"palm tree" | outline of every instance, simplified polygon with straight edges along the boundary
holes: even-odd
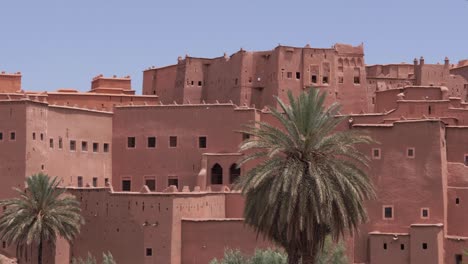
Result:
[[[289,105],[277,98],[281,110],[271,109],[273,117],[281,124],[279,128],[264,122],[257,122],[242,132],[250,134],[250,139],[241,144],[240,151],[246,153],[239,165],[255,160],[259,163],[238,181],[237,187],[241,188],[246,200],[244,215],[246,223],[259,233],[283,246],[288,254],[288,263],[314,263],[324,244],[328,234],[336,241],[348,233],[352,234],[360,223],[366,220],[367,215],[362,201],[375,197],[373,187],[365,171],[369,159],[357,149],[358,145],[372,143],[371,138],[352,130],[338,131],[338,127],[346,118],[338,116],[340,107],[336,102],[327,108],[324,104],[326,95],[313,88],[308,93],[303,93],[296,99],[288,91]]]
[[[0,218],[0,240],[4,240],[8,244],[16,244],[18,251],[23,249],[27,246],[36,245],[38,249],[38,264],[42,264],[43,243],[47,241],[54,245],[58,234],[70,242],[76,237],[80,230],[80,225],[84,223],[78,201],[73,196],[66,194],[66,190],[62,188],[58,188],[59,182],[57,178],[50,179],[48,175],[40,173],[27,178],[27,189],[23,191],[19,189],[15,188],[20,197],[16,198],[0,201],[0,205],[6,207],[4,214]]]

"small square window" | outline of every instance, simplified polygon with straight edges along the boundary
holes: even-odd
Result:
[[[400,249],[403,250],[405,249],[405,245],[404,244],[400,244]]]
[[[135,148],[136,146],[136,138],[134,137],[128,137],[127,140],[127,148]]]
[[[198,81],[198,86],[202,86],[202,81]]]
[[[97,177],[93,177],[92,181],[93,187],[97,187],[98,183],[98,178]]]
[[[354,84],[360,84],[360,77],[355,76],[354,79]]]
[[[426,250],[428,247],[427,243],[422,243],[422,249]]]
[[[81,150],[85,152],[88,151],[88,145],[86,141],[82,141],[81,144]]]
[[[329,83],[329,79],[328,76],[323,76],[322,81],[323,84],[328,84]]]
[[[122,191],[131,191],[131,180],[129,179],[123,179],[122,182]]]
[[[103,146],[103,152],[108,153],[109,151],[109,144],[108,143],[104,143]]]
[[[146,256],[152,256],[153,252],[152,254],[152,248],[146,248]]]
[[[15,132],[11,132],[10,135],[10,140],[16,140],[16,133]]]
[[[147,147],[150,148],[156,148],[156,137],[148,137],[147,140]]]
[[[410,158],[414,158],[415,156],[415,148],[407,148],[407,157]]]
[[[93,145],[93,152],[98,152],[99,150],[99,143],[94,142]]]
[[[70,151],[76,151],[76,141],[74,140],[70,140]]]
[[[312,75],[311,78],[311,82],[314,84],[318,83],[317,82],[317,75]]]
[[[292,72],[287,72],[287,78],[290,79],[292,78]]]
[[[54,148],[54,142],[53,138],[50,138],[49,141],[49,146],[50,148]]]
[[[381,150],[378,148],[373,148],[372,151],[372,158],[375,159],[380,159],[381,157]]]
[[[174,185],[175,186],[178,188],[178,178],[174,177],[170,177],[169,179],[168,177],[168,186]]]
[[[173,148],[177,147],[177,136],[170,136],[169,139],[169,147]]]
[[[200,136],[199,139],[199,148],[206,148],[207,146],[207,140],[206,136]]]
[[[83,187],[83,177],[82,176],[78,176],[77,179],[77,186],[79,187]]]
[[[429,209],[427,208],[422,208],[421,211],[421,218],[426,219],[430,218],[429,217]]]
[[[301,73],[300,72],[296,72],[296,78],[297,80],[301,79]]]
[[[393,219],[393,207],[391,206],[384,206],[384,219]]]
[[[145,180],[145,184],[148,188],[151,191],[155,191],[156,189],[156,180],[153,178],[148,178],[146,179]]]

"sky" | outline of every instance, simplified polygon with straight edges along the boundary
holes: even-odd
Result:
[[[278,44],[302,47],[309,43],[312,47],[327,48],[336,43],[359,44],[364,43],[366,64],[411,62],[416,57],[424,56],[427,63],[442,62],[447,55],[453,63],[468,58],[468,0],[324,0],[288,1],[240,0],[233,1],[217,0],[166,1],[154,0],[82,0],[78,1],[50,0],[13,0],[0,2],[0,71],[23,73],[23,89],[38,91],[72,88],[87,92],[90,88],[91,79],[98,74],[123,76],[131,75],[133,89],[141,93],[142,71],[152,65],[159,67],[177,63],[177,56],[213,57],[222,56],[224,52],[231,54],[242,48],[250,51],[274,49]]]

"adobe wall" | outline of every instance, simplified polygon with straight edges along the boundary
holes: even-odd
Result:
[[[0,75],[0,93],[15,93],[20,91],[21,89],[21,80],[22,76],[20,72],[10,74],[10,73],[1,72]]]
[[[262,236],[258,236],[255,232],[246,226],[242,219],[209,219],[205,220],[187,219],[182,219],[182,263],[187,264],[203,264],[208,263],[215,258],[222,259],[226,248],[234,249],[238,249],[246,255],[254,255],[255,249],[266,248],[274,246],[271,242],[264,240]]]
[[[206,105],[199,105],[139,107],[117,107],[114,114],[113,129],[113,173],[116,178],[114,186],[117,190],[121,190],[120,181],[124,178],[131,179],[131,190],[138,190],[144,183],[144,178],[151,178],[156,180],[156,190],[160,191],[168,187],[168,178],[178,178],[180,191],[183,186],[190,186],[191,190],[197,183],[197,176],[201,169],[202,153],[230,153],[237,150],[242,140],[242,133],[236,132],[242,129],[244,125],[255,119],[256,113],[253,109],[236,109],[234,105]],[[156,148],[147,148],[147,137],[156,137]],[[136,148],[127,147],[127,137],[136,137]],[[199,136],[205,136],[207,141],[207,148],[199,148]],[[177,147],[169,147],[169,136],[177,136]],[[229,172],[229,167],[223,167],[223,173]]]
[[[371,160],[369,174],[373,182],[378,196],[377,200],[366,202],[370,222],[360,227],[360,235],[355,238],[355,263],[367,262],[367,233],[374,231],[386,233],[409,233],[408,227],[414,223],[425,223],[429,224],[445,222],[445,196],[443,190],[446,179],[443,175],[445,167],[443,161],[445,149],[442,142],[445,136],[439,121],[433,121],[397,122],[392,125],[381,126],[377,125],[356,125],[352,128],[366,131],[379,143],[363,147],[362,151],[369,154]],[[384,219],[384,209],[387,205],[393,208],[393,219]],[[429,208],[429,217],[424,219],[421,215],[422,208]],[[380,149],[380,157],[372,157],[374,148]],[[407,157],[408,148],[414,148],[414,157]]]
[[[173,92],[176,85],[176,77],[178,73],[179,65],[174,65],[156,69],[150,67],[143,72],[143,86],[142,95],[158,95],[161,101],[165,103],[169,103],[173,101],[174,97]]]

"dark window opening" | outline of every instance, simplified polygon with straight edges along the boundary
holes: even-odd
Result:
[[[385,207],[384,210],[384,218],[389,219],[393,218],[393,208],[391,207]]]
[[[432,107],[430,106],[428,106],[428,114],[431,115],[432,113]]]
[[[16,133],[15,132],[11,132],[10,135],[10,140],[15,140],[16,138]]]
[[[202,81],[198,81],[198,86],[202,86]]]
[[[169,139],[169,146],[173,148],[176,147],[177,147],[177,136],[170,136]]]
[[[152,248],[146,248],[146,256],[152,256]]]
[[[156,148],[156,137],[148,137],[147,142],[147,147],[150,148]]]
[[[464,162],[465,166],[468,166],[468,155],[465,155],[464,158]]]
[[[105,153],[109,152],[109,144],[108,143],[104,143],[103,146],[103,150]]]
[[[93,177],[92,181],[93,187],[97,187],[98,183],[98,178],[97,177]]]
[[[41,168],[41,170],[44,170],[45,167],[42,163]]]
[[[49,141],[49,146],[50,148],[54,148],[54,142],[52,138],[50,138]]]
[[[356,76],[354,78],[354,84],[360,84],[360,77]]]
[[[287,72],[287,78],[290,79],[292,78],[292,72]]]
[[[78,188],[79,187],[83,187],[83,177],[82,176],[78,176],[77,181]]]
[[[387,250],[387,243],[384,243],[383,245],[383,249],[386,250]]]
[[[36,134],[34,131],[32,134],[32,139],[35,140],[36,138]]]
[[[109,182],[109,178],[105,178],[104,181],[105,186],[107,186]]]
[[[44,140],[44,136],[42,132],[40,135],[40,140],[43,141]]]
[[[405,249],[405,245],[404,244],[400,244],[400,249],[403,250]]]
[[[82,151],[88,151],[88,145],[86,141],[82,141],[81,145]]]
[[[70,140],[70,149],[71,151],[75,151],[76,149],[76,141],[74,140]]]
[[[236,163],[235,163],[231,165],[230,170],[230,183],[232,184],[236,182],[239,177],[241,173],[241,170]]]
[[[299,79],[301,78],[301,73],[300,72],[296,72],[296,79],[300,80]]]
[[[62,138],[59,138],[59,147],[58,145],[59,149],[61,149],[63,148],[63,142]]]
[[[340,76],[338,78],[338,83],[342,84],[343,82],[344,84],[344,77]]]
[[[99,150],[99,143],[94,142],[93,145],[93,152],[98,152]]]
[[[145,179],[145,184],[148,188],[151,191],[155,191],[156,189],[156,183],[155,179]]]
[[[0,140],[3,140],[3,134],[4,133],[0,132]]]
[[[380,149],[373,149],[373,157],[376,158],[380,158]]]
[[[238,78],[236,78],[235,81],[235,85],[239,84],[238,83]]]
[[[455,255],[455,259],[456,263],[455,261],[456,264],[460,264],[464,263],[462,261],[463,259],[461,254],[457,254]]]
[[[407,151],[407,156],[410,157],[414,157],[414,149],[413,148],[409,148]]]
[[[191,85],[193,86],[194,85],[194,81],[191,81]]]
[[[211,184],[223,184],[223,170],[221,166],[217,163],[212,167],[211,172]]]
[[[372,97],[372,104],[375,104],[375,97]]]
[[[125,179],[123,180],[122,181],[122,191],[130,191],[131,189],[131,180],[129,179]]]
[[[429,213],[428,209],[423,209],[422,212],[422,217],[424,218],[428,218],[429,214]]]
[[[428,247],[427,243],[422,243],[422,249],[426,250]]]
[[[323,84],[328,84],[329,81],[328,76],[323,76],[322,81]]]
[[[315,84],[316,82],[317,84],[317,75],[312,75],[311,78],[311,82]]]
[[[199,148],[206,148],[207,146],[207,140],[206,136],[202,136],[200,137],[199,138]]]
[[[457,197],[455,200],[456,204],[460,204],[460,199]]]
[[[2,241],[2,247],[5,248],[6,248],[6,242],[4,241]]]
[[[246,133],[243,133],[242,136],[242,140],[245,141],[250,139],[250,134]]]
[[[130,148],[135,148],[136,144],[136,138],[134,137],[128,137],[127,140],[127,147]]]
[[[168,186],[176,186],[177,190],[179,186],[178,182],[178,178],[169,178],[168,181]]]

